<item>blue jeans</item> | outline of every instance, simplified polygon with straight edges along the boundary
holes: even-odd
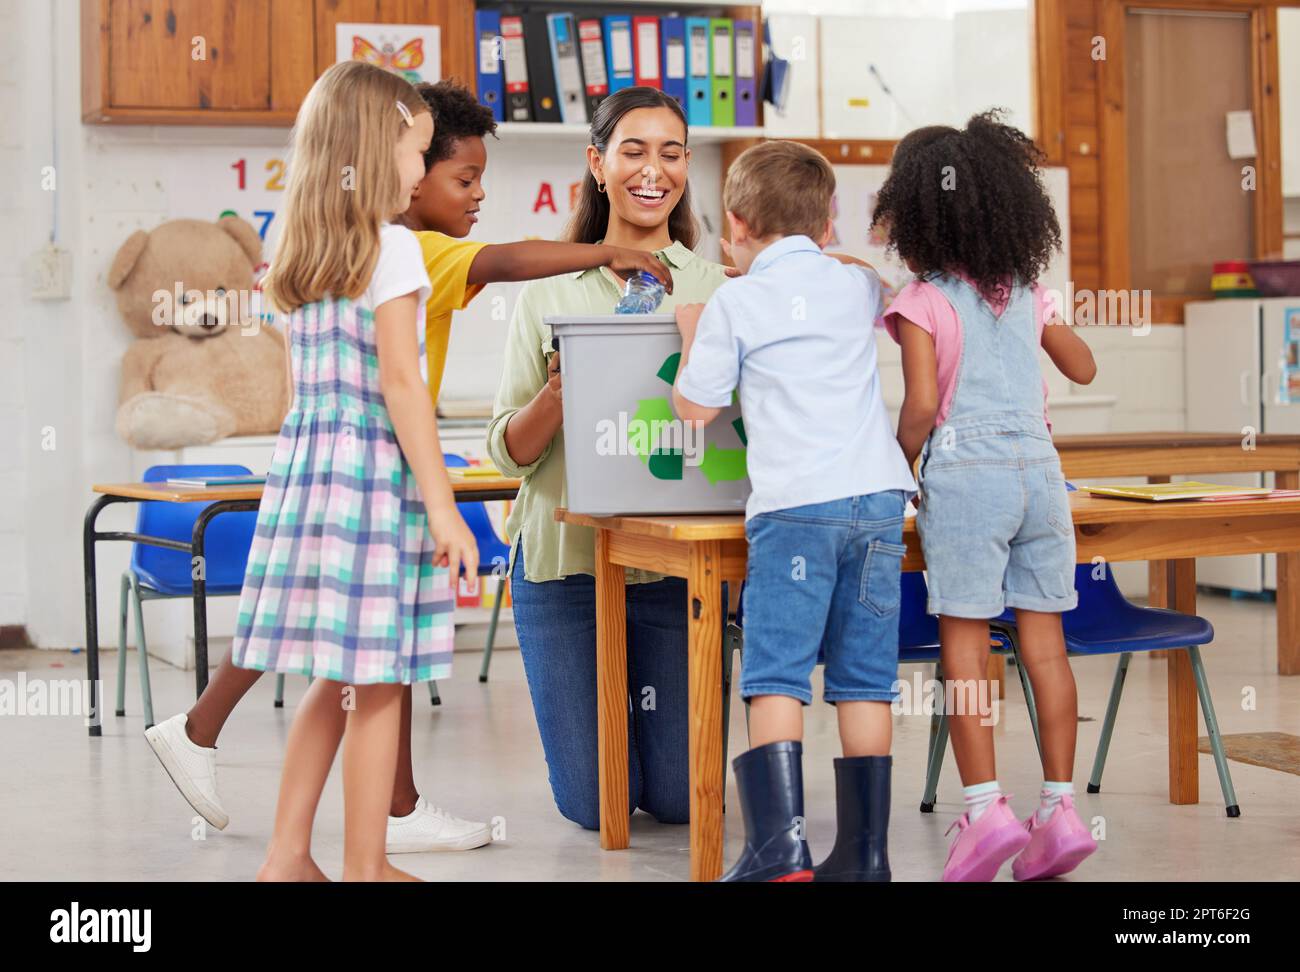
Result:
[[[547,764],[554,799],[561,815],[591,830],[599,829],[595,589],[593,576],[578,574],[557,581],[531,582],[524,578],[524,550],[520,546],[512,575],[513,613],[524,666]],[[686,581],[668,577],[656,583],[628,585],[626,602],[629,703],[629,809],[644,809],[662,823],[689,823],[687,616]]]
[[[891,490],[754,515],[746,524],[749,554],[744,600],[744,648],[741,684],[742,698],[778,694],[811,703],[810,675],[819,660],[824,661],[824,697],[826,701],[892,701],[896,695],[903,526],[905,497],[901,491]]]
[[[1063,613],[1076,608],[1075,569],[1076,544],[1067,489],[1057,453],[1045,430],[1040,434],[1008,433],[1006,419],[988,422],[976,417],[937,429],[923,450],[921,464],[922,498],[917,523],[927,567],[929,613],[967,619],[995,618],[1007,607],[1047,613]]]

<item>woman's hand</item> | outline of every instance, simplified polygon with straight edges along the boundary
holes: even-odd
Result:
[[[552,351],[547,356],[547,381],[546,390],[554,399],[554,404],[562,410],[562,390],[559,351]]]
[[[667,267],[651,253],[624,247],[604,246],[609,253],[606,265],[623,279],[627,279],[635,271],[646,271],[657,278],[670,295],[673,291],[673,282],[671,274]]]
[[[454,502],[437,505],[429,511],[429,529],[435,544],[433,559],[435,566],[446,566],[449,570],[453,593],[456,589],[462,566],[471,590],[476,586],[479,556],[477,542]]]

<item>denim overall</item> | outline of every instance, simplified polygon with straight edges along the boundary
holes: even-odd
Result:
[[[972,284],[950,275],[929,280],[944,294],[958,315],[964,337],[950,413],[922,448],[920,470],[922,501],[917,521],[927,566],[930,613],[969,619],[996,618],[1006,607],[1057,613],[1075,608],[1075,540],[1065,481],[1045,419],[1033,294],[1017,284],[1001,316],[996,316]]]

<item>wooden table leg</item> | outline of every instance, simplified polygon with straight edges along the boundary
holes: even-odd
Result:
[[[724,608],[721,601],[721,545],[715,541],[691,543],[688,583],[689,664],[689,738],[691,879],[695,881],[713,881],[722,874],[723,832],[722,794],[723,764],[721,713],[721,645]]]
[[[1300,675],[1300,552],[1277,553],[1276,625],[1277,629],[1277,666],[1279,675]],[[1289,490],[1300,489],[1300,471],[1276,472],[1276,488]]]
[[[629,846],[629,822],[628,711],[625,567],[610,563],[608,553],[609,531],[598,528],[596,535],[595,565],[596,583],[598,750],[600,843],[603,849],[623,849]]]
[[[987,663],[986,676],[991,685],[991,689],[995,686],[995,692],[991,691],[991,696],[1000,699],[1005,699],[1005,673],[1006,665],[1005,656],[1000,654],[990,654]]]
[[[1169,600],[1167,576],[1168,572],[1168,564],[1163,561],[1153,561],[1148,563],[1148,585],[1149,589],[1148,606],[1156,608],[1169,608]],[[1170,476],[1150,476],[1147,482],[1151,484],[1166,484],[1172,481]],[[1152,660],[1163,659],[1167,653],[1162,650],[1144,653]]]
[[[1172,804],[1196,804],[1199,799],[1198,761],[1198,697],[1188,652],[1181,650],[1171,650],[1166,653],[1167,672],[1169,772],[1169,799]],[[1196,613],[1196,563],[1194,559],[1167,561],[1166,582],[1170,609],[1189,614]]]

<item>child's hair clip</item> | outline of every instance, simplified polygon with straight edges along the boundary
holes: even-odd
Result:
[[[414,127],[414,118],[409,108],[400,99],[395,102],[397,108],[402,116],[405,123],[410,127]]]

